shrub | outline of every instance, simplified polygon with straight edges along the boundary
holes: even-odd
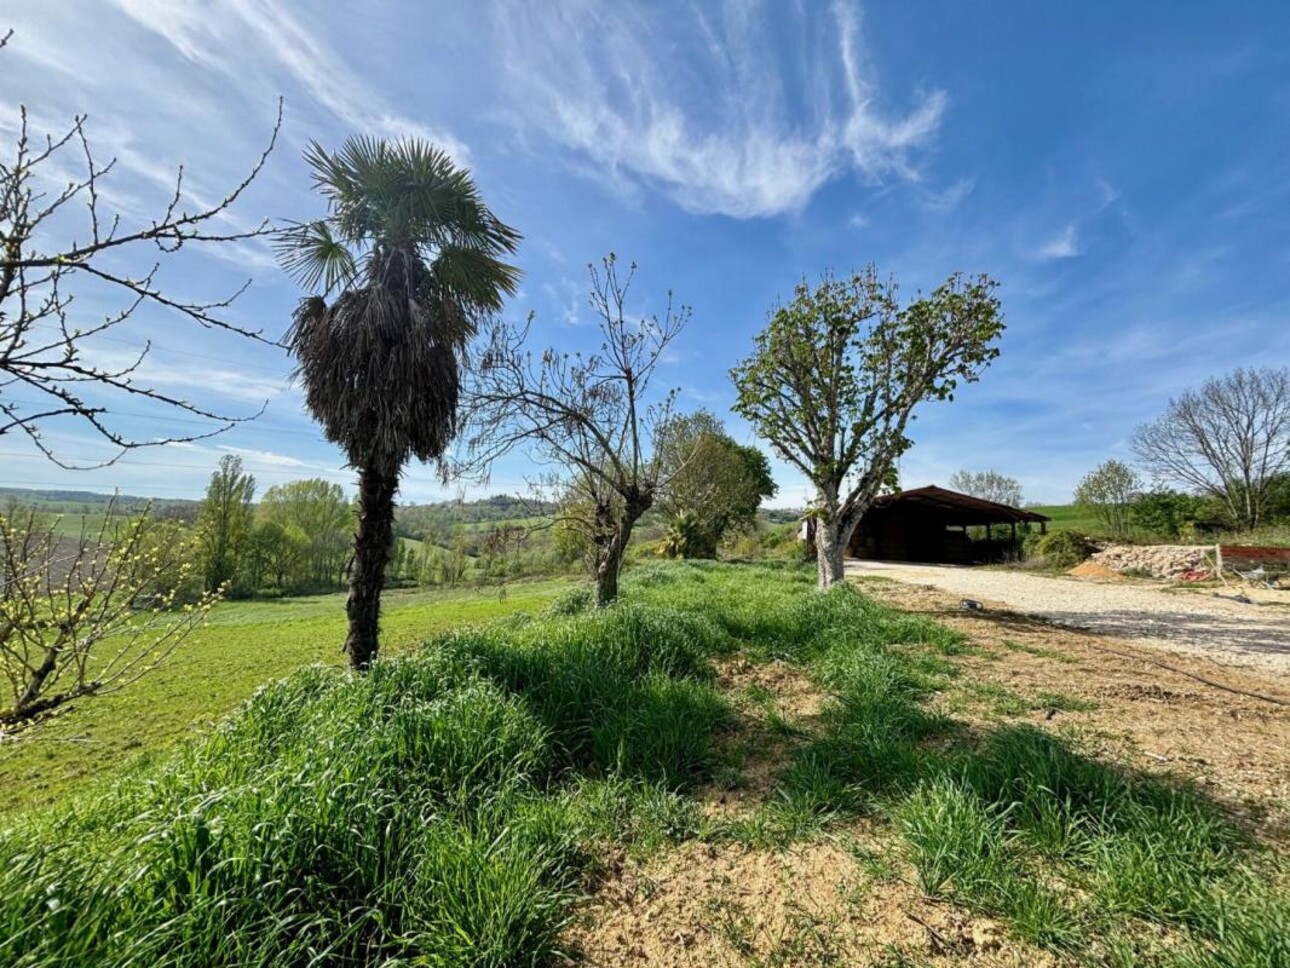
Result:
[[[1091,556],[1095,549],[1088,537],[1078,531],[1062,530],[1043,535],[1038,543],[1038,552],[1046,562],[1060,568],[1074,567]]]

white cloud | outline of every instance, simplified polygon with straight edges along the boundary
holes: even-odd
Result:
[[[197,356],[160,347],[150,349],[139,363],[142,345],[137,349],[122,349],[104,346],[91,338],[82,344],[82,362],[107,371],[121,371],[139,364],[129,374],[132,384],[139,388],[148,387],[175,396],[206,399],[208,394],[245,404],[258,405],[278,397],[288,391],[288,377],[254,373],[247,368],[232,369],[197,360],[189,361],[186,357]]]
[[[469,162],[469,153],[465,145],[445,132],[434,130],[418,120],[395,113],[383,98],[350,69],[338,52],[325,43],[303,20],[292,15],[279,0],[227,0],[217,8],[158,0],[113,0],[118,7],[141,26],[167,39],[186,59],[222,74],[236,84],[246,84],[257,72],[256,64],[271,64],[283,72],[312,99],[351,129],[377,133],[388,137],[411,136],[435,142],[463,165]]]
[[[974,180],[966,178],[956,181],[941,191],[927,190],[923,193],[922,200],[923,206],[934,213],[947,213],[952,211],[973,192],[975,185]]]
[[[797,37],[772,36],[768,17],[757,16],[753,7],[732,2],[715,14],[695,8],[687,20],[653,7],[608,9],[587,0],[566,0],[560,3],[525,5],[504,2],[498,9],[499,57],[513,104],[512,119],[521,131],[540,130],[573,151],[575,165],[589,163],[601,178],[628,192],[643,184],[659,187],[686,211],[746,217],[772,216],[801,209],[827,181],[851,172],[871,182],[890,175],[914,181],[920,177],[911,153],[936,133],[947,99],[942,91],[923,94],[909,113],[891,115],[878,110],[876,81],[865,60],[858,19],[847,5],[836,3],[825,20],[801,15],[790,25]]]
[[[309,466],[305,462],[291,456],[271,451],[250,449],[225,445],[220,445],[216,448],[222,452],[234,454],[244,458],[244,463],[281,467],[304,468]]]
[[[1037,250],[1036,254],[1039,258],[1049,260],[1069,258],[1080,255],[1082,251],[1079,247],[1076,226],[1072,223],[1066,227],[1062,233],[1040,246]]]

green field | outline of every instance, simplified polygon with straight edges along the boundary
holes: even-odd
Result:
[[[1027,509],[1045,515],[1052,519],[1047,526],[1050,530],[1076,530],[1086,534],[1096,534],[1104,527],[1090,510],[1072,504],[1068,505],[1036,506]]]
[[[339,664],[345,658],[339,650],[345,634],[344,593],[321,596],[220,604],[213,612],[207,626],[196,632],[164,666],[119,693],[82,700],[70,711],[17,742],[0,744],[0,813],[55,803],[68,793],[150,759],[234,710],[261,685],[312,663]],[[385,643],[394,652],[438,631],[526,610],[537,611],[568,586],[568,581],[509,583],[502,598],[497,587],[438,591],[393,591],[386,593],[383,623]]]

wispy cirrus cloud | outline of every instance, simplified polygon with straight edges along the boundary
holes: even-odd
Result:
[[[921,201],[924,208],[932,212],[943,214],[951,212],[959,206],[973,191],[976,183],[970,178],[963,178],[954,182],[945,188],[940,190],[927,189],[923,192]]]
[[[217,8],[158,0],[113,0],[116,6],[142,27],[161,35],[187,59],[216,71],[237,85],[250,82],[257,69],[287,78],[350,129],[392,137],[413,136],[434,142],[464,164],[470,159],[467,147],[457,139],[393,109],[383,97],[353,71],[338,52],[279,0],[226,0]]]
[[[607,8],[584,0],[537,5],[501,4],[496,18],[502,64],[513,104],[512,119],[523,131],[538,130],[562,144],[592,172],[621,188],[658,187],[687,211],[745,218],[772,216],[801,209],[823,184],[849,173],[872,182],[889,176],[916,181],[920,175],[913,154],[937,132],[948,99],[942,90],[916,95],[914,107],[904,113],[880,110],[876,76],[866,57],[859,19],[852,7],[837,2],[822,19],[799,13],[775,23],[758,4],[730,3],[714,12],[696,7],[682,18],[653,6]]]
[[[1072,223],[1065,228],[1060,234],[1052,238],[1038,247],[1035,254],[1040,260],[1051,260],[1071,258],[1081,254],[1076,226]]]

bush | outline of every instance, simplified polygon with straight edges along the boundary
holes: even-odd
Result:
[[[1189,527],[1206,516],[1205,502],[1203,498],[1181,492],[1168,490],[1158,490],[1139,494],[1130,507],[1130,520],[1136,528],[1152,536],[1176,540],[1187,531]]]
[[[1064,569],[1074,567],[1091,556],[1095,549],[1088,537],[1078,531],[1062,530],[1052,532],[1041,537],[1037,545],[1039,554],[1048,564]]]

